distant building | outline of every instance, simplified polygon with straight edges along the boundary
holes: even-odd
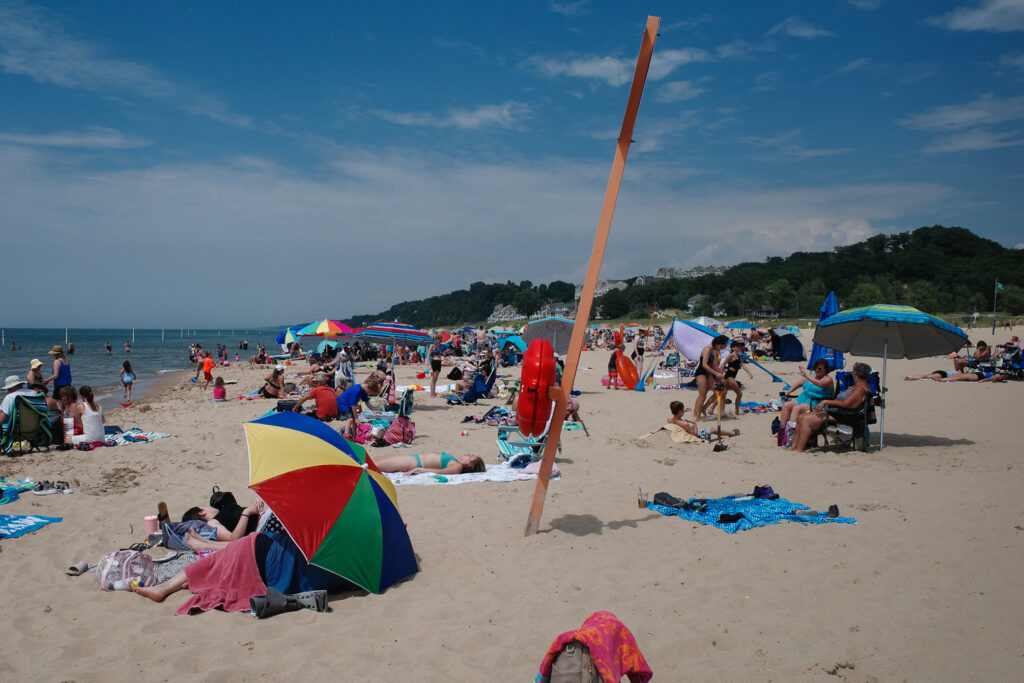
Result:
[[[547,303],[538,310],[538,311],[529,317],[532,319],[538,319],[548,317],[575,318],[576,305],[573,303]]]
[[[510,305],[505,305],[497,304],[487,320],[489,324],[500,323],[523,319],[523,317],[515,308]]]
[[[640,275],[633,278],[633,286],[641,286],[647,284],[653,283],[653,282],[666,279],[666,277],[660,275],[656,276],[646,275]]]
[[[595,297],[599,296],[613,289],[625,290],[629,286],[626,280],[609,280],[598,281],[595,291]],[[579,300],[582,293],[583,285],[575,285],[575,299]]]
[[[656,275],[660,279],[672,278],[679,279],[693,278],[708,275],[721,275],[727,270],[725,266],[697,266],[687,269],[668,267],[659,268]]]

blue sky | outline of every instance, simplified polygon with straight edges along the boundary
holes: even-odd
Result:
[[[935,224],[958,225],[1011,247],[1023,247],[1024,0],[764,2],[473,2],[366,4],[329,2],[34,3],[0,1],[0,215],[7,279],[31,279],[39,307],[3,307],[2,326],[242,326],[374,312],[397,302],[462,288],[472,281],[582,281],[647,14],[661,17],[660,31],[603,268],[603,278],[652,273],[660,266],[725,265],[803,250],[825,250],[872,235]]]

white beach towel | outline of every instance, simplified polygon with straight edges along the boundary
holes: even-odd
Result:
[[[426,474],[406,475],[402,473],[387,473],[386,476],[396,485],[412,485],[419,486],[443,484],[456,484],[487,481],[498,482],[525,481],[537,478],[537,474],[530,474],[521,469],[510,468],[506,463],[488,465],[485,472],[450,475],[438,475]],[[438,481],[437,476],[445,477],[447,481]]]

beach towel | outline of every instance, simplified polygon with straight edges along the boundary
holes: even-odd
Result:
[[[848,517],[827,518],[825,511],[814,515],[798,515],[793,512],[800,510],[811,510],[807,506],[789,501],[781,497],[775,500],[754,498],[753,496],[728,496],[716,499],[702,499],[707,504],[705,509],[694,509],[674,508],[648,503],[648,508],[667,516],[678,516],[688,520],[717,527],[728,533],[787,522],[795,522],[803,524],[822,524],[827,523],[856,524],[856,519]],[[731,516],[742,513],[742,517],[732,522],[719,521],[722,515]]]
[[[507,463],[488,465],[485,472],[448,475],[440,475],[423,473],[414,475],[407,475],[403,473],[387,473],[386,475],[395,485],[418,486],[445,484],[456,484],[488,481],[501,483],[536,479],[539,471],[539,463],[535,463],[524,469],[516,469],[509,467]],[[557,478],[560,474],[556,468],[552,472],[552,478]],[[537,467],[531,470],[532,465]]]
[[[36,530],[46,525],[53,523],[61,522],[63,518],[57,517],[48,517],[32,515],[0,515],[0,538],[13,538],[18,537]]]
[[[777,412],[781,409],[776,401],[773,401],[768,403],[754,402],[740,402],[740,414]]]
[[[266,586],[260,576],[255,557],[255,542],[258,534],[251,534],[230,543],[224,548],[184,568],[189,588],[194,594],[176,611],[175,615],[186,615],[198,611],[206,611],[217,608],[230,612],[245,612],[250,610],[249,598],[254,595],[266,595]]]
[[[26,480],[8,479],[5,477],[0,477],[0,504],[5,504],[19,500],[19,493],[31,490],[36,487],[36,482],[30,478]]]
[[[144,432],[137,428],[133,428],[118,434],[106,435],[106,446],[119,446],[134,443],[144,443],[159,439],[171,437],[174,435],[168,433],[148,432]]]
[[[671,440],[676,443],[703,443],[702,439],[689,433],[677,424],[666,423],[655,430],[637,437],[639,439],[646,439],[655,434],[663,430],[669,432],[671,436]]]
[[[602,680],[608,682],[618,682],[624,674],[631,683],[645,683],[652,678],[653,673],[642,654],[634,637],[627,627],[612,612],[600,611],[592,614],[585,620],[580,628],[559,635],[551,645],[540,666],[535,682],[541,683],[549,680],[552,672],[552,663],[564,645],[572,641],[581,642],[589,648],[591,658]]]

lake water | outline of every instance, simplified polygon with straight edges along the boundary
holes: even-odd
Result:
[[[160,375],[189,369],[188,346],[197,342],[215,352],[218,343],[227,347],[229,360],[233,362],[237,353],[245,362],[262,342],[271,353],[278,352],[279,346],[273,343],[279,330],[197,330],[193,331],[136,329],[130,353],[125,352],[125,342],[133,338],[132,329],[68,329],[68,340],[75,344],[75,354],[67,356],[72,369],[72,382],[75,387],[90,385],[100,400],[106,397],[121,398],[120,371],[124,360],[130,361],[137,379],[133,391],[134,400]],[[15,328],[2,330],[3,344],[0,348],[0,381],[10,375],[26,378],[31,359],[37,358],[44,364],[40,371],[47,379],[52,373],[53,357],[46,353],[56,343],[67,348],[64,329]],[[239,343],[248,340],[249,352],[239,350]],[[112,345],[112,354],[108,356],[104,344],[109,341]],[[13,342],[17,350],[10,350]]]

